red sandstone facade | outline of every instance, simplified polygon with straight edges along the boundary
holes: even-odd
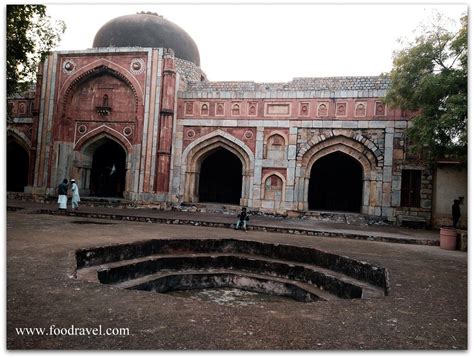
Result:
[[[211,202],[247,206],[254,210],[283,214],[313,211],[349,211],[396,221],[408,215],[429,219],[431,210],[432,174],[419,159],[406,155],[405,131],[409,124],[407,115],[384,104],[383,97],[389,84],[386,79],[377,77],[319,78],[299,78],[287,83],[262,84],[251,82],[209,82],[196,64],[176,57],[172,50],[161,48],[110,48],[51,53],[40,68],[35,91],[26,97],[10,99],[8,134],[9,152],[25,157],[22,174],[11,174],[9,191],[24,191],[33,195],[55,195],[57,186],[63,178],[76,178],[83,196],[117,196],[139,203],[152,203],[165,207]]]

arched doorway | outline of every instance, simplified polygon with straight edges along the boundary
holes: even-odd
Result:
[[[308,206],[309,210],[321,210],[351,212],[360,212],[362,199],[363,177],[363,170],[361,165],[357,160],[346,154],[341,152],[336,152],[327,155],[316,161],[312,166],[309,184],[308,197]]]
[[[242,163],[238,157],[224,148],[220,147],[207,156],[201,163],[199,182],[199,202],[213,202],[239,205],[242,193]]]
[[[28,180],[29,162],[29,156],[26,150],[19,144],[14,140],[12,139],[7,141],[7,191],[18,192],[23,192]]]
[[[100,145],[95,150],[93,154],[92,165],[90,177],[90,195],[101,197],[123,197],[123,193],[125,189],[125,173],[126,153],[120,145],[114,141],[108,138],[104,138]]]

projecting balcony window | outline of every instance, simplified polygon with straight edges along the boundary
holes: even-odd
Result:
[[[112,109],[109,106],[108,96],[106,95],[104,95],[102,101],[102,106],[98,106],[96,107],[96,111],[99,115],[103,116],[108,115],[110,114]]]

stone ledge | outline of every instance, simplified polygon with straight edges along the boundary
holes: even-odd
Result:
[[[246,229],[254,231],[273,232],[287,234],[315,236],[318,237],[334,237],[351,239],[393,243],[422,245],[435,246],[439,246],[439,241],[435,240],[414,238],[408,239],[401,237],[382,236],[359,233],[350,233],[337,231],[333,231],[287,228],[275,226],[255,225],[248,225]],[[80,217],[104,219],[153,223],[181,225],[187,225],[209,227],[230,228],[234,228],[234,223],[214,222],[201,220],[160,218],[147,216],[139,216],[112,214],[101,214],[73,211],[60,212],[59,210],[41,209],[35,212],[39,214],[62,215],[76,217]]]

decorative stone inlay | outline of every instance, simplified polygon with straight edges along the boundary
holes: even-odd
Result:
[[[63,66],[63,73],[69,75],[73,74],[76,70],[77,65],[76,64],[73,60],[69,59],[68,59],[64,61]]]
[[[77,127],[77,132],[82,135],[86,133],[88,129],[86,125],[82,124]]]
[[[267,104],[266,109],[266,114],[269,115],[289,115],[290,113],[290,105],[288,104]]]
[[[132,60],[130,66],[130,72],[135,75],[138,75],[143,73],[145,69],[145,64],[143,59],[139,58],[136,58]]]
[[[327,116],[328,114],[328,105],[325,103],[321,103],[323,104],[319,104],[318,108],[318,112],[317,115],[323,117]]]
[[[224,114],[224,104],[220,103],[218,105],[217,103],[216,111],[216,115],[219,116],[223,116]]]
[[[378,116],[384,116],[385,114],[385,106],[383,102],[379,101],[377,101],[375,107],[375,115]]]
[[[201,115],[207,115],[205,116],[209,115],[209,105],[206,103],[205,103],[201,105]]]
[[[254,116],[257,115],[257,104],[255,103],[250,103],[249,106],[248,111],[248,115]]]
[[[193,113],[193,102],[186,102],[185,109],[185,113],[188,114],[192,115]]]
[[[250,139],[253,138],[253,134],[254,135],[252,131],[248,130],[246,132],[245,130],[244,136],[246,139]]]
[[[366,105],[363,103],[357,103],[356,106],[355,112],[355,116],[359,117],[363,117],[366,116]]]
[[[194,130],[192,129],[188,129],[186,133],[186,136],[189,138],[194,138],[196,134]]]
[[[127,137],[131,136],[133,132],[133,131],[132,127],[128,126],[126,126],[125,128],[124,126],[122,133]]]
[[[240,115],[240,105],[238,104],[233,104],[232,107],[232,115]]]
[[[300,115],[305,116],[307,116],[309,113],[309,103],[301,103],[300,108]]]
[[[345,116],[347,112],[346,113],[347,104],[345,103],[338,103],[336,107],[336,115],[339,116]]]

